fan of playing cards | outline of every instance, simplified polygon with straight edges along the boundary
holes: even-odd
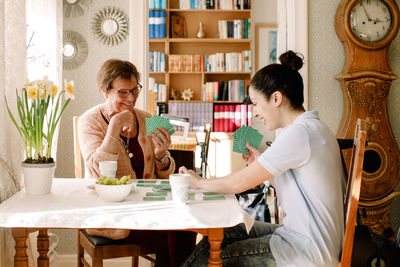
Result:
[[[156,115],[152,116],[154,117],[147,118],[145,119],[146,129],[146,135],[149,136],[151,135],[151,132],[155,133],[158,137],[158,135],[155,131],[156,128],[160,129],[162,127],[166,129],[170,134],[171,136],[175,131],[175,130],[169,120],[169,119]]]
[[[252,146],[257,149],[258,149],[263,138],[263,135],[261,134],[255,129],[249,126],[243,126],[236,130],[233,134],[233,151],[236,152],[243,154],[248,154],[248,150],[245,143],[249,142],[251,146]]]

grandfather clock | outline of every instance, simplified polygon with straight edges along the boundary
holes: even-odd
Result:
[[[337,138],[352,138],[357,118],[365,118],[367,126],[367,145],[364,157],[363,177],[360,198],[359,209],[365,211],[367,216],[361,216],[362,223],[367,226],[374,232],[380,234],[386,227],[391,227],[390,214],[390,208],[393,197],[400,194],[394,191],[399,179],[399,152],[397,144],[392,133],[387,114],[387,99],[392,81],[397,78],[392,72],[388,62],[388,49],[391,42],[395,37],[399,28],[399,10],[394,0],[342,0],[338,7],[335,18],[335,30],[344,47],[345,55],[345,61],[342,73],[334,77],[341,82],[344,99],[344,108],[340,126],[337,134]],[[348,163],[350,157],[350,152],[346,157]]]

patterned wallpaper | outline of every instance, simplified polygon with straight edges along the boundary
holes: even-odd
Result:
[[[73,130],[72,117],[80,115],[88,109],[105,101],[102,94],[98,91],[95,78],[100,65],[107,59],[112,58],[129,59],[129,47],[128,38],[118,45],[109,47],[96,39],[91,30],[91,22],[97,12],[101,9],[110,6],[116,7],[124,11],[125,15],[129,17],[129,0],[112,1],[110,0],[97,0],[90,3],[85,11],[85,15],[78,17],[64,17],[63,25],[65,30],[70,30],[75,31],[82,35],[88,44],[88,57],[81,67],[73,70],[63,70],[63,78],[68,80],[72,79],[75,83],[75,100],[71,101],[64,114],[61,121],[59,139],[57,152],[57,165],[55,173],[55,177],[74,177]],[[52,230],[51,232],[56,233],[59,237],[60,241],[58,246],[56,252],[60,254],[76,254],[76,230]]]
[[[333,77],[341,72],[344,62],[344,49],[336,34],[334,27],[334,18],[337,7],[341,1],[339,0],[331,0],[325,1],[323,6],[318,0],[309,0],[309,15],[308,19],[309,25],[309,60],[308,64],[309,70],[309,97],[310,109],[318,110],[321,120],[325,122],[333,132],[337,132],[340,122],[343,106],[343,98],[340,83]],[[393,81],[388,100],[388,113],[393,133],[399,146],[400,146],[400,79]],[[390,64],[394,73],[400,76],[400,38],[398,35],[391,45],[389,51]],[[393,201],[391,210],[392,222],[392,227],[396,232],[400,225],[400,199],[399,197]],[[395,190],[400,191],[400,182]],[[400,0],[396,0],[397,4],[400,5]]]
[[[309,101],[310,109],[318,110],[321,118],[330,128],[334,132],[338,130],[343,107],[342,94],[340,84],[333,77],[341,72],[344,62],[344,54],[343,47],[337,37],[334,28],[334,16],[340,0],[326,0],[323,6],[319,0],[309,0],[309,58],[305,65],[309,67]],[[74,177],[73,162],[73,143],[72,116],[81,114],[89,108],[103,101],[102,95],[97,90],[95,80],[97,69],[104,60],[111,57],[128,58],[128,42],[126,41],[115,47],[108,47],[96,40],[90,31],[89,25],[94,14],[98,9],[106,6],[111,3],[127,12],[128,8],[128,0],[121,1],[97,0],[91,4],[83,17],[73,18],[64,18],[64,25],[66,30],[75,30],[84,36],[89,46],[89,55],[82,67],[72,71],[64,71],[64,78],[75,80],[76,90],[76,99],[70,104],[62,121],[59,142],[59,150],[56,173],[56,177]],[[395,138],[400,146],[400,86],[400,79],[393,82],[388,101],[389,118]],[[60,236],[60,244],[56,251],[61,254],[75,254],[76,230],[52,230]],[[398,35],[389,49],[390,63],[394,73],[400,76],[400,39]],[[393,200],[392,211],[392,223],[395,231],[400,227],[400,198]],[[400,191],[400,184],[396,189]],[[396,3],[400,6],[400,0]]]

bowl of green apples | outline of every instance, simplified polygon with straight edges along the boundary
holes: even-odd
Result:
[[[99,197],[105,201],[112,202],[119,202],[125,200],[131,191],[132,187],[130,179],[130,175],[126,176],[119,178],[112,178],[105,176],[101,176],[95,184],[95,189]]]

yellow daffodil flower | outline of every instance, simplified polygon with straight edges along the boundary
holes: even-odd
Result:
[[[58,91],[58,87],[56,85],[52,85],[49,91],[50,95],[53,97],[57,95]]]
[[[34,85],[30,86],[27,87],[28,97],[33,100],[37,100],[36,99],[38,95],[38,88]]]

